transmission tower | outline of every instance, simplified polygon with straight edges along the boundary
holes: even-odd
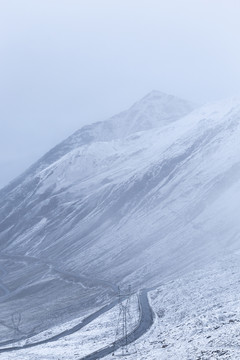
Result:
[[[127,356],[133,354],[129,352],[128,335],[128,331],[130,330],[131,316],[130,307],[130,303],[131,297],[133,294],[131,290],[131,286],[129,286],[127,292],[121,292],[120,287],[118,287],[118,294],[119,312],[117,326],[116,330],[115,345],[120,342],[120,353],[118,354],[113,353],[113,355],[120,356]]]
[[[21,313],[17,312],[11,315],[11,319],[14,332],[14,339],[17,340],[17,339],[21,333],[20,327],[22,319],[22,317]]]

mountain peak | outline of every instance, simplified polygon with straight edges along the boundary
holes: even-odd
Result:
[[[171,95],[165,93],[157,90],[153,90],[151,91],[146,95],[142,98],[145,99],[159,98],[171,96]]]
[[[104,121],[98,122],[82,127],[72,135],[56,146],[46,154],[36,163],[23,174],[24,177],[33,172],[34,173],[50,165],[71,151],[79,147],[96,142],[103,142],[126,138],[128,136],[137,132],[144,131],[167,125],[183,117],[193,111],[196,106],[188,101],[179,98],[172,95],[169,95],[157,90],[153,90],[140,100],[134,104],[128,109]],[[11,187],[15,185],[17,181],[13,181]],[[20,181],[22,177],[15,180]]]

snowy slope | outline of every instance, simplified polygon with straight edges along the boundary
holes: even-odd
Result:
[[[101,222],[99,215],[105,216],[101,209],[97,210],[96,202],[99,195],[102,199],[111,185],[105,177],[104,173],[107,169],[111,174],[111,168],[114,162],[115,171],[124,171],[126,180],[129,175],[124,168],[124,161],[129,158],[128,151],[134,155],[134,159],[139,158],[130,140],[126,142],[127,150],[124,149],[126,137],[141,130],[164,127],[178,119],[193,109],[193,104],[156,91],[149,94],[126,111],[104,122],[94,124],[83,128],[53,149],[23,174],[0,192],[0,213],[1,267],[0,278],[1,312],[4,323],[0,324],[2,338],[22,337],[31,335],[42,330],[51,325],[82,315],[90,309],[108,301],[113,295],[117,279],[100,274],[97,268],[89,273],[85,266],[87,262],[91,262],[91,240],[84,236],[97,221]],[[23,315],[22,331],[16,334],[10,316],[20,308]],[[102,172],[103,180],[99,189],[92,180]],[[84,265],[80,257],[84,247],[87,252]],[[104,249],[96,241],[96,250],[102,253]],[[89,216],[95,223],[90,225]],[[94,211],[100,211],[96,217]],[[99,264],[103,263],[99,258]]]
[[[7,251],[15,250],[35,256],[44,256],[55,260],[61,255],[62,262],[75,269],[80,269],[86,274],[96,272],[104,278],[121,279],[137,270],[137,274],[131,281],[141,280],[146,273],[148,279],[161,269],[165,275],[186,266],[220,250],[231,240],[231,246],[235,244],[234,238],[239,226],[236,217],[239,202],[229,200],[233,197],[237,200],[239,171],[239,102],[229,101],[222,104],[216,104],[197,110],[186,117],[164,127],[135,134],[120,140],[95,142],[73,150],[37,174],[33,180],[38,184],[24,201],[19,210],[23,221],[15,223],[8,233]],[[7,225],[12,217],[19,216],[18,209],[7,218]],[[187,249],[189,256],[185,257]]]
[[[215,263],[213,263],[202,269],[188,274],[181,278],[167,283],[150,293],[151,303],[155,313],[155,321],[153,327],[140,339],[136,343],[137,354],[129,355],[128,360],[180,360],[238,360],[240,357],[239,340],[240,324],[240,305],[239,294],[240,290],[239,277],[239,253],[234,253],[233,255],[225,257]],[[103,358],[107,360],[113,359],[111,355]]]
[[[238,360],[240,356],[239,342],[240,322],[240,302],[239,297],[240,287],[239,278],[240,274],[239,261],[239,252],[230,255],[197,271],[191,272],[180,278],[164,283],[156,289],[149,292],[149,298],[155,315],[153,326],[139,339],[129,346],[129,360],[180,360],[208,360],[212,359],[233,360]],[[69,360],[76,360],[108,345],[114,341],[118,316],[118,306],[99,318],[75,334],[67,336],[55,342],[37,346],[32,348],[9,352],[1,354],[4,360],[18,359],[25,360],[56,360],[60,359]],[[55,328],[37,336],[42,339],[51,336],[52,332],[60,333],[61,328]],[[131,315],[135,317],[134,301],[131,308]],[[118,358],[111,355],[103,358],[107,360]],[[18,344],[23,346],[27,341],[23,341]]]
[[[55,216],[61,221],[62,212],[65,220],[68,213],[75,218],[75,222],[82,217],[82,208],[97,207],[91,201],[74,206],[74,204],[87,195],[96,198],[94,192],[98,190],[99,184],[94,183],[100,181],[100,187],[108,189],[111,183],[106,176],[106,170],[114,177],[115,171],[123,173],[123,179],[117,176],[120,183],[132,173],[127,170],[131,168],[135,173],[138,162],[142,163],[141,152],[145,156],[141,138],[137,135],[127,139],[125,136],[139,130],[157,127],[160,128],[170,122],[169,118],[173,121],[192,109],[188,103],[173,97],[156,92],[152,92],[129,110],[103,123],[98,123],[81,130],[58,146],[62,151],[54,149],[12,184],[1,191],[1,221],[0,226],[2,243],[13,243],[14,247],[23,242],[26,250],[28,245],[27,238],[32,238],[35,233],[44,232],[47,237],[52,234],[52,230],[48,229],[49,225],[53,223]],[[87,130],[92,139],[86,146],[84,138]],[[35,240],[31,245],[31,249],[39,246],[39,242]],[[58,158],[60,151],[62,156],[52,163],[52,157]],[[93,186],[93,192],[89,194],[89,187]],[[95,177],[99,174],[103,179],[99,180]],[[40,242],[45,241],[42,236]],[[52,244],[49,238],[48,245]],[[70,220],[69,226],[73,228]],[[60,197],[55,194],[60,192]],[[146,140],[150,141],[148,135]],[[146,143],[146,150],[149,145]]]
[[[199,267],[222,254],[239,248],[239,244],[240,177],[240,99],[233,99],[208,105],[191,112],[187,115],[178,117],[185,106],[177,101],[169,107],[175,111],[169,118],[154,118],[147,104],[157,103],[153,107],[157,113],[163,111],[163,101],[167,102],[168,97],[152,93],[121,116],[123,133],[118,130],[118,136],[108,135],[104,139],[102,127],[100,136],[84,143],[74,134],[71,146],[55,149],[55,160],[50,156],[49,160],[42,160],[14,184],[2,191],[0,234],[2,252],[9,254],[20,254],[56,265],[63,271],[72,271],[90,279],[103,279],[111,283],[131,283],[138,287],[154,285]],[[153,122],[148,126],[142,126],[141,116],[134,118],[134,107],[140,108],[147,120],[146,110]],[[133,124],[128,123],[132,117]]]
[[[47,153],[21,176],[8,185],[5,190],[1,190],[0,193],[1,194],[14,188],[18,184],[22,183],[27,176],[30,176],[56,161],[72,150],[84,145],[99,141],[106,141],[123,138],[135,132],[146,130],[165,125],[176,120],[192,111],[196,106],[196,105],[188,101],[157,91],[152,91],[142,99],[127,110],[120,113],[105,121],[95,123],[83,127],[77,131],[72,135],[52,149]]]

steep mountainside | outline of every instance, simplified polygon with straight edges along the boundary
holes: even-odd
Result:
[[[52,150],[8,186],[0,191],[0,242],[1,246],[0,269],[0,307],[3,323],[0,323],[0,333],[7,338],[11,338],[15,328],[11,321],[13,313],[20,311],[23,315],[22,333],[17,333],[18,337],[39,331],[51,324],[83,313],[105,302],[114,295],[116,282],[122,280],[124,276],[139,268],[139,260],[138,255],[142,255],[146,244],[141,244],[138,236],[132,237],[131,233],[126,237],[124,233],[126,218],[133,219],[132,227],[138,219],[136,204],[142,195],[134,190],[131,199],[130,188],[139,187],[138,182],[151,167],[152,157],[152,138],[156,143],[156,151],[161,140],[152,129],[165,129],[182,117],[193,110],[193,105],[183,100],[154,91],[126,111],[104,122],[94,124],[81,129]],[[127,266],[126,260],[131,262],[132,250],[137,238],[138,242],[134,268],[132,263]],[[132,214],[125,213],[132,200]]]
[[[131,275],[131,281],[141,283],[161,273],[166,275],[204,259],[218,251],[230,241],[234,244],[234,237],[238,230],[238,222],[236,218],[238,206],[239,152],[238,142],[240,129],[239,114],[239,102],[231,100],[224,103],[219,103],[204,107],[179,120],[164,126],[131,135],[122,139],[107,141],[97,141],[75,148],[44,169],[31,176],[7,195],[16,204],[15,198],[24,190],[24,197],[17,206],[13,206],[8,210],[9,203],[2,204],[5,214],[1,223],[1,243],[4,250],[57,261],[61,259],[61,265],[87,274],[97,274],[101,277],[116,281]]]
[[[191,272],[182,277],[166,283],[149,293],[150,303],[154,313],[154,322],[150,329],[133,343],[129,345],[127,359],[132,360],[188,360],[192,359],[207,360],[239,360],[240,356],[239,341],[239,323],[240,319],[239,296],[240,288],[239,277],[240,273],[239,262],[239,252],[233,255],[224,257],[200,270]],[[68,336],[55,342],[50,342],[34,347],[6,353],[1,355],[7,356],[7,360],[30,360],[34,359],[43,360],[59,360],[59,358],[70,360],[82,359],[86,355],[111,344],[115,337],[115,328],[118,318],[118,308],[114,308],[109,312],[104,314],[77,333]],[[46,338],[53,332],[59,333],[60,329],[53,328],[31,340]],[[120,348],[113,357],[112,353],[104,358],[104,360],[116,359],[122,353]],[[137,314],[134,310],[134,302],[131,303],[131,315],[138,319]],[[129,322],[131,326],[134,321],[133,317]],[[21,346],[25,346],[25,341],[21,341]]]
[[[172,121],[156,116],[160,109],[168,109],[162,105],[169,97],[154,92],[134,106],[143,110],[144,116],[139,115],[133,126],[129,124],[131,118],[135,119],[133,108],[119,116],[119,136],[107,133],[105,138],[104,123],[93,125],[94,129],[102,127],[87,144],[76,134],[46,156],[15,182],[1,192],[1,250],[5,256],[19,255],[29,264],[35,260],[42,266],[46,265],[62,276],[70,271],[81,275],[86,290],[91,285],[94,289],[92,296],[105,294],[109,283],[131,283],[137,287],[153,285],[202,265],[211,259],[239,247],[240,224],[238,218],[240,207],[240,99],[233,99],[205,106],[178,118],[176,114],[185,113],[188,106],[171,97]],[[31,266],[19,276],[29,282]],[[57,284],[58,297],[65,287]],[[152,119],[145,128],[140,127],[145,123],[144,118]],[[39,286],[36,268],[34,285]],[[31,287],[30,295],[34,299],[35,289]],[[46,281],[46,274],[40,271],[42,278]],[[152,108],[157,109],[154,117],[151,112]],[[5,286],[10,281],[6,276]],[[95,278],[95,284],[90,283]]]
[[[168,95],[158,91],[153,91],[147,95],[127,110],[105,121],[95,123],[83,127],[65,140],[52,149],[22,175],[15,180],[0,193],[1,194],[13,188],[24,180],[28,176],[33,175],[47,166],[53,163],[72,150],[84,145],[87,145],[99,141],[108,141],[116,139],[121,139],[135,132],[146,130],[165,125],[178,119],[192,111],[197,106],[190,102],[183,100],[171,95]]]

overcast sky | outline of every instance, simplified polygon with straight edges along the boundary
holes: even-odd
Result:
[[[104,119],[124,109],[153,89],[159,90],[201,103],[240,94],[240,44],[239,40],[240,28],[240,0],[0,0],[0,156],[0,187],[6,184],[57,143],[85,124]]]

